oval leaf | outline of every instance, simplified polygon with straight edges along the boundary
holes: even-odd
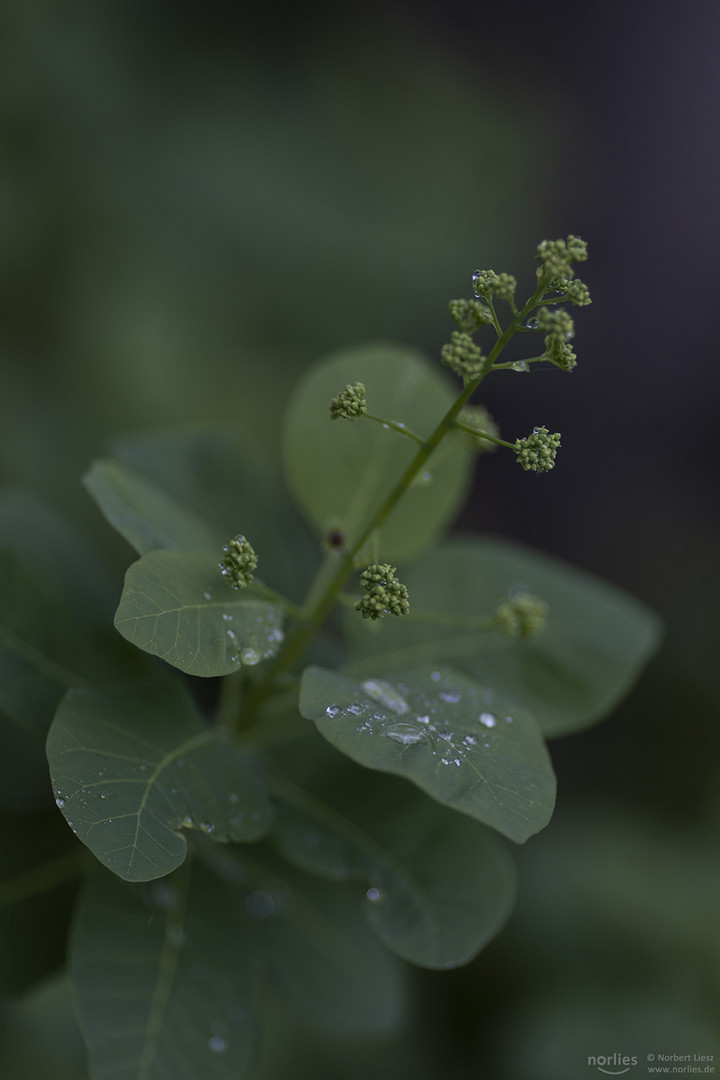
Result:
[[[360,682],[328,670],[310,666],[303,674],[300,698],[300,714],[314,721],[322,735],[333,745],[364,766],[406,777],[434,798],[494,828],[519,843],[546,825],[554,808],[555,780],[549,757],[534,720],[525,712],[508,710],[503,701],[477,681],[451,669],[421,669],[394,673],[392,682],[375,679]]]
[[[219,550],[223,542],[223,534],[208,528],[202,520],[152,482],[121,463],[108,460],[95,461],[83,479],[83,483],[107,519],[140,555],[158,548],[176,548],[186,550]]]
[[[406,785],[362,771],[339,770],[334,761],[333,794],[321,797],[286,781],[274,780],[272,785],[278,808],[273,833],[286,857],[308,870],[333,879],[360,879],[367,887],[365,903],[368,920],[383,942],[404,959],[428,968],[443,969],[466,964],[498,931],[512,909],[514,897],[514,867],[505,849],[488,829],[439,805]]]
[[[368,626],[352,612],[344,623],[356,654],[368,658],[350,668],[355,673],[383,673],[396,668],[431,662],[447,662],[494,689],[513,706],[528,710],[536,717],[545,737],[565,734],[586,727],[609,712],[629,690],[642,666],[657,648],[661,635],[661,622],[652,611],[619,588],[550,557],[506,541],[462,538],[449,541],[402,572],[412,600],[412,611],[451,612],[460,618],[400,619]],[[517,640],[498,632],[478,629],[477,617],[492,616],[498,602],[517,589],[527,590],[550,604],[546,630],[530,640]]]
[[[232,745],[223,729],[205,727],[185,689],[166,681],[70,691],[61,704],[48,734],[47,751],[56,802],[72,829],[105,866],[128,881],[145,881],[166,875],[184,862],[186,843],[181,828],[198,829],[217,840],[254,841],[267,830],[270,810],[263,786],[240,751]]]
[[[421,356],[412,350],[390,345],[373,345],[345,351],[312,368],[298,386],[286,417],[283,448],[286,474],[291,488],[308,517],[322,535],[338,529],[352,545],[414,457],[419,444],[366,418],[354,422],[330,419],[329,403],[348,383],[363,382],[366,387],[370,412],[379,412],[390,420],[403,422],[418,435],[427,437],[453,402],[455,396],[440,371],[430,367]],[[381,529],[381,551],[383,559],[400,560],[412,557],[430,545],[455,516],[465,498],[470,477],[471,457],[456,440],[445,440],[403,499],[401,511],[393,513]]]
[[[133,644],[191,675],[210,677],[229,674],[244,665],[254,665],[275,655],[283,639],[281,606],[258,598],[251,588],[240,591],[231,588],[220,574],[217,557],[207,553],[161,550],[150,552],[129,567],[122,596],[115,617],[115,625],[119,632]]]
[[[168,882],[128,886],[98,868],[91,873],[79,901],[71,940],[70,963],[79,1017],[87,1045],[92,1080],[157,1080],[181,1076],[217,1080],[235,1080],[246,1075],[255,1053],[259,1032],[260,975],[247,934],[238,933],[235,896],[216,876],[196,862]]]

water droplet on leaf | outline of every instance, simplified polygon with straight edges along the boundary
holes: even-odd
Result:
[[[396,714],[401,715],[409,711],[409,706],[405,699],[393,685],[383,680],[368,680],[362,684],[362,691],[383,706]]]
[[[240,653],[240,660],[243,665],[248,666],[253,666],[259,663],[261,659],[261,654],[255,649],[251,647],[244,647]]]
[[[220,1036],[214,1035],[208,1041],[208,1046],[210,1050],[216,1053],[221,1053],[227,1050],[229,1045],[228,1041],[224,1038]]]
[[[480,714],[479,719],[480,723],[481,723],[487,727],[494,727],[496,723],[496,718],[492,713],[484,712]]]

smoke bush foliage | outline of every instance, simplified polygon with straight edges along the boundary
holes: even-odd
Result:
[[[27,496],[7,492],[0,503],[2,608],[0,701],[9,748],[45,737],[56,811],[24,815],[20,842],[4,859],[1,899],[13,916],[6,922],[6,993],[23,988],[59,961],[51,947],[33,968],[28,942],[70,921],[69,970],[93,1080],[167,1080],[256,1076],[268,999],[274,998],[316,1027],[357,1034],[390,1032],[407,1011],[404,963],[445,970],[468,963],[501,928],[514,904],[513,847],[548,825],[556,786],[546,740],[582,729],[609,712],[630,686],[660,638],[656,616],[618,589],[544,555],[492,538],[445,536],[468,493],[474,457],[504,447],[530,472],[555,468],[561,436],[544,427],[507,441],[475,394],[490,373],[526,374],[538,363],[572,371],[574,324],[565,305],[591,302],[573,267],[587,257],[584,243],[574,236],[538,245],[537,288],[521,307],[512,275],[488,270],[473,273],[473,296],[449,304],[456,325],[439,359],[457,381],[410,349],[384,345],[354,348],[324,360],[304,374],[286,415],[282,435],[286,488],[252,455],[224,434],[130,437],[90,468],[84,484],[107,520],[135,550],[111,627],[108,611],[119,590],[80,536]],[[507,360],[503,352],[513,339],[542,343],[535,355]]]

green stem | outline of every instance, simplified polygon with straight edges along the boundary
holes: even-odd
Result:
[[[386,420],[369,413],[364,413],[364,418],[380,423],[384,428],[388,428],[406,436],[420,444],[424,442],[423,438],[414,432],[401,422]]]
[[[319,571],[324,587],[310,610],[305,612],[304,625],[298,626],[288,638],[277,658],[266,685],[254,698],[253,706],[272,693],[279,675],[289,669],[304,652],[336,604],[340,593],[355,568],[355,557],[375,530],[380,528],[393,511],[445,436],[455,428],[458,415],[492,369],[497,359],[544,293],[545,281],[541,278],[534,292],[520,311],[516,313],[507,328],[502,332],[491,304],[498,338],[487,358],[482,373],[468,382],[427,439],[421,442],[413,458],[354,544],[345,554],[325,584],[329,570],[327,561]],[[314,598],[317,592],[317,577],[308,594]],[[499,443],[514,449],[513,443]]]

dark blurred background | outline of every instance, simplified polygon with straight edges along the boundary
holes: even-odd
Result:
[[[418,977],[419,1027],[389,1048],[321,1048],[299,1032],[292,1076],[356,1076],[466,1080],[484,1075],[510,1080],[573,1080],[589,1074],[588,1055],[638,1054],[642,1076],[648,1052],[720,1054],[719,671],[716,659],[720,605],[715,435],[720,372],[716,334],[720,100],[720,5],[708,0],[539,4],[386,0],[358,5],[115,0],[8,0],[0,11],[0,290],[0,481],[28,487],[99,535],[104,529],[78,480],[114,436],[132,429],[217,424],[243,431],[259,456],[277,458],[276,429],[285,402],[307,362],[342,345],[377,339],[403,340],[436,355],[451,330],[446,300],[467,294],[475,267],[510,271],[530,286],[536,242],[574,232],[589,241],[591,259],[581,271],[594,305],[576,310],[578,369],[570,376],[554,371],[491,379],[485,399],[509,439],[540,423],[563,433],[562,457],[550,476],[530,477],[501,454],[479,462],[476,491],[459,526],[516,537],[607,577],[652,605],[668,623],[665,648],[626,703],[604,725],[552,745],[561,791],[552,827],[519,852],[521,903],[506,932],[467,971]],[[62,1025],[63,989],[51,985],[20,1006],[20,1026]],[[69,1078],[78,1075],[70,1046],[63,1054]]]

